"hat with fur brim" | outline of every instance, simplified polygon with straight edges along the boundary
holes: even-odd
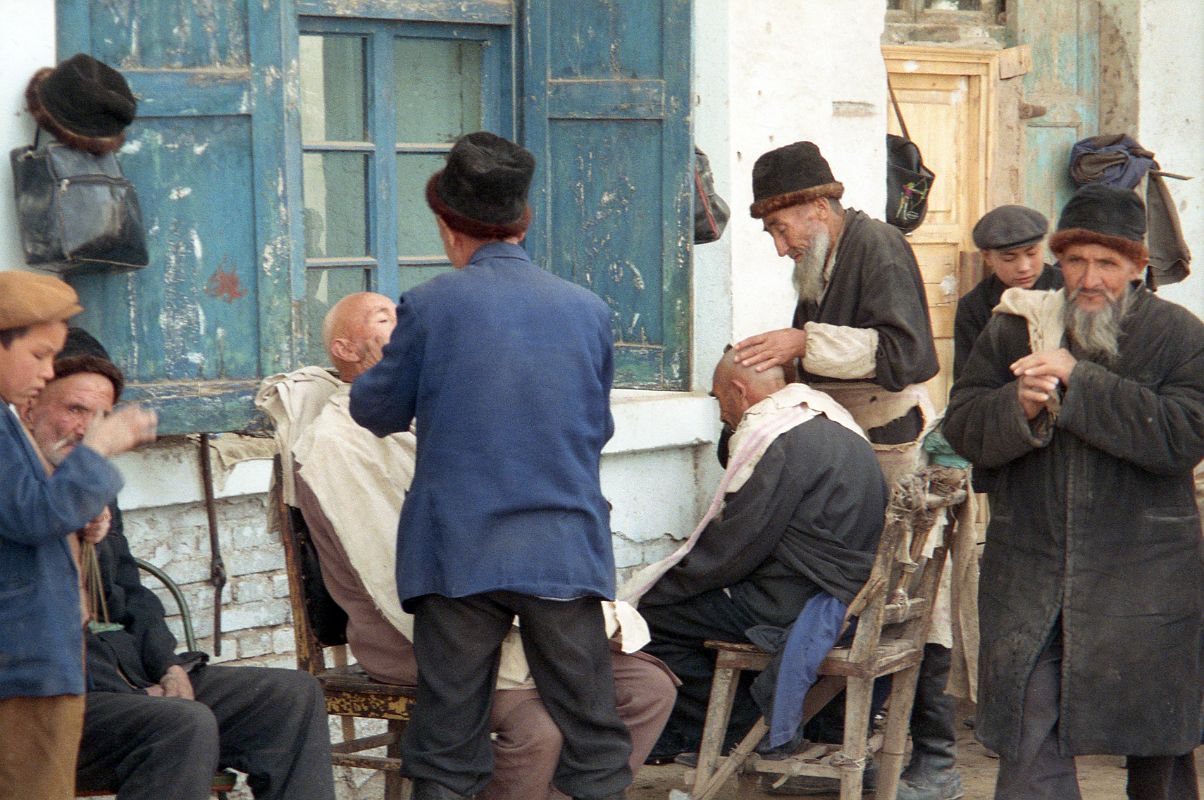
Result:
[[[1131,260],[1144,264],[1148,259],[1149,253],[1144,241],[1146,229],[1146,209],[1141,199],[1133,190],[1093,182],[1081,187],[1066,204],[1061,213],[1057,230],[1050,239],[1050,248],[1059,258],[1069,246],[1076,244],[1097,244],[1115,250]]]
[[[60,142],[70,147],[99,155],[117,151],[125,141],[125,128],[135,119],[137,102],[127,82],[120,72],[88,55],[80,53],[54,67],[39,69],[30,80],[25,93],[28,107],[38,125],[50,133]]]
[[[760,219],[777,210],[823,197],[838,199],[843,195],[844,187],[834,177],[827,162],[816,145],[808,141],[800,141],[765,153],[758,158],[753,167],[752,176],[754,200],[750,207],[750,214],[755,219]]]
[[[504,239],[523,234],[529,226],[531,215],[527,202],[527,195],[535,167],[534,155],[519,145],[489,132],[481,131],[460,137],[449,152],[445,168],[432,175],[426,186],[426,199],[431,209],[452,229],[479,239]]]
[[[114,394],[114,402],[119,399],[124,387],[124,374],[113,362],[104,346],[84,329],[74,326],[69,328],[64,348],[57,355],[54,362],[55,380],[81,373],[96,373],[106,378],[113,384]]]

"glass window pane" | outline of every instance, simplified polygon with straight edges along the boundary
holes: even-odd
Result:
[[[305,305],[306,343],[305,364],[330,365],[323,341],[322,332],[323,321],[327,312],[339,300],[351,293],[368,290],[368,271],[362,268],[331,268],[327,269],[307,269],[306,274],[306,301]]]
[[[925,0],[925,8],[933,10],[968,11],[980,11],[982,4],[981,0]]]
[[[431,175],[444,167],[446,160],[443,154],[417,154],[407,153],[396,155],[398,192],[396,213],[397,227],[397,250],[399,257],[423,257],[444,258],[444,251],[434,217],[425,200],[425,186]]]
[[[901,5],[901,0],[888,0],[887,5],[887,10],[900,10],[902,6]]]
[[[396,38],[394,42],[394,89],[396,100],[396,121],[398,142],[423,143],[452,142],[462,134],[480,130],[482,126],[481,107],[482,47],[481,43],[439,39],[431,40]]]
[[[305,250],[306,258],[361,256],[369,255],[366,190],[369,155],[357,153],[305,153],[303,157],[303,173]]]
[[[440,274],[451,270],[451,266],[400,266],[400,291],[404,292]]]
[[[340,36],[302,35],[300,41],[301,124],[303,142],[338,141],[366,141],[365,51],[367,42],[363,37]]]

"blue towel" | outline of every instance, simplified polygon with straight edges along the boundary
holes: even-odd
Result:
[[[808,599],[792,626],[783,651],[775,689],[769,736],[769,747],[778,747],[794,738],[802,722],[805,696],[815,682],[819,666],[838,639],[847,605],[829,594],[822,592]]]

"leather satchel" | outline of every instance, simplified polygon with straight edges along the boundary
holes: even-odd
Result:
[[[722,235],[730,216],[730,210],[727,204],[715,190],[713,174],[710,167],[708,158],[702,150],[695,146],[695,170],[694,244],[716,242]]]
[[[97,155],[53,142],[38,145],[36,138],[34,145],[15,149],[10,152],[21,238],[27,263],[64,274],[104,270],[129,270],[146,266],[149,262],[140,207],[134,187],[124,176],[113,152]]]
[[[910,138],[893,90],[888,81],[888,90],[903,135],[886,134],[887,158],[887,186],[886,221],[906,234],[912,232],[922,224],[927,212],[929,194],[936,175],[924,165],[919,148]]]

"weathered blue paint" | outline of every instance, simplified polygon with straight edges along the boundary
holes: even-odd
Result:
[[[119,156],[125,171],[138,190],[147,232],[150,266],[136,273],[81,276],[75,283],[87,310],[78,320],[102,340],[131,379],[129,397],[153,399],[161,413],[161,433],[245,428],[252,416],[251,394],[261,376],[292,362],[290,241],[280,122],[283,102],[280,8],[242,0],[218,0],[200,5],[185,1],[99,5],[81,0],[58,0],[59,53],[90,52],[124,70],[140,100],[139,117],[127,132],[127,143]]]
[[[1008,16],[1015,26],[1015,41],[1032,45],[1033,67],[1025,76],[1025,102],[1047,107],[1047,114],[1026,122],[1025,203],[1056,220],[1061,208],[1075,189],[1068,176],[1069,156],[1073,142],[1099,133],[1099,3],[1094,0],[1014,0],[1015,6],[1009,6]]]
[[[414,21],[448,22],[493,25],[511,25],[514,19],[514,3],[510,0],[295,0],[296,13],[304,15]]]
[[[621,385],[680,390],[688,385],[689,275],[692,242],[691,213],[692,162],[689,87],[691,68],[689,0],[528,0],[523,28],[523,139],[540,163],[532,190],[534,217],[527,244],[537,263],[596,291],[610,306],[617,345],[616,367]]]

